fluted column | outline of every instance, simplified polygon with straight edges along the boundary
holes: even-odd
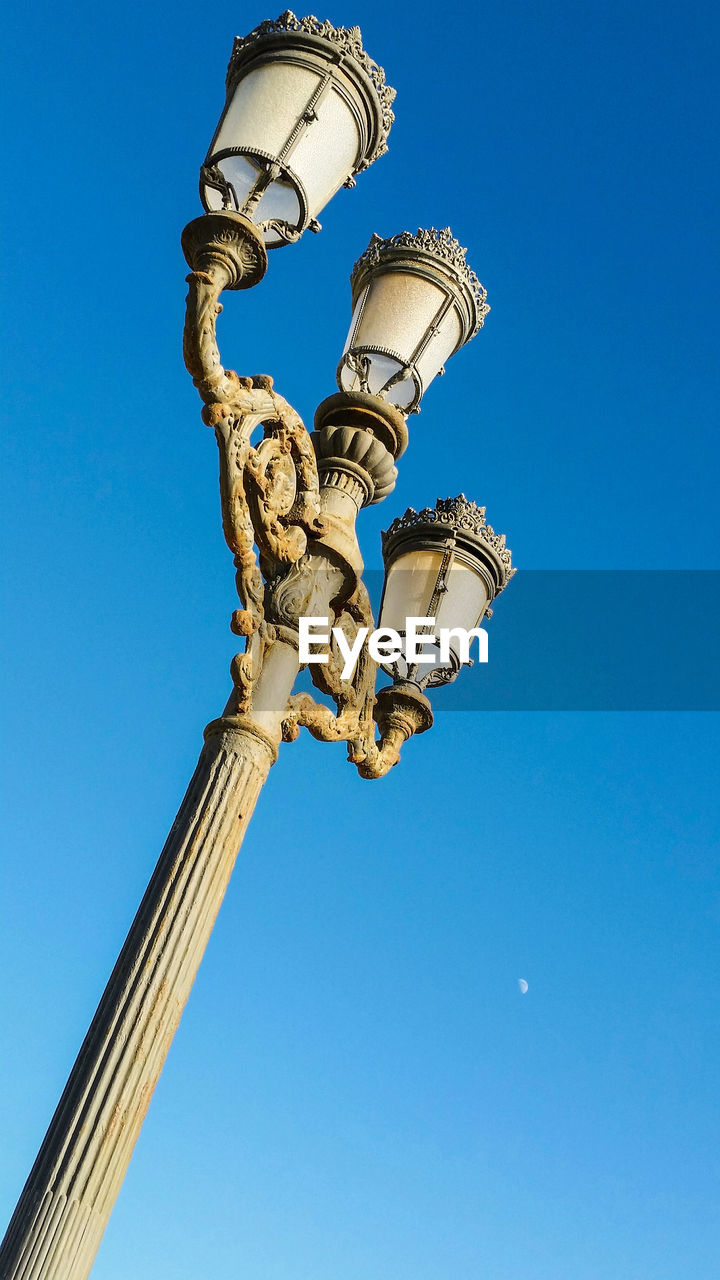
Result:
[[[276,752],[274,737],[257,724],[230,715],[209,725],[198,765],[55,1113],[0,1250],[1,1280],[86,1280],[127,1167],[148,1106],[206,946],[244,834]],[[276,705],[284,706],[287,692]]]

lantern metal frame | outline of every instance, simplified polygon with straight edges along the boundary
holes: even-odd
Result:
[[[396,91],[386,83],[384,70],[365,52],[359,27],[340,28],[311,16],[300,18],[288,10],[275,20],[263,22],[245,37],[236,37],[226,76],[226,101],[200,173],[200,198],[207,212],[213,211],[207,196],[208,189],[220,192],[223,210],[233,211],[249,218],[272,182],[281,178],[294,189],[300,212],[296,225],[272,218],[257,224],[259,230],[276,235],[276,242],[266,242],[268,249],[296,242],[307,228],[317,233],[322,227],[310,211],[308,195],[291,162],[292,152],[317,119],[317,110],[325,96],[334,89],[339,92],[350,109],[358,127],[359,145],[355,164],[341,185],[355,186],[355,177],[388,150],[387,139],[394,117],[392,106]],[[280,54],[283,62],[312,70],[322,77],[276,155],[258,148],[230,147],[214,149],[239,83],[251,71],[277,61]],[[246,158],[259,170],[256,180],[242,203],[218,165],[230,156]]]

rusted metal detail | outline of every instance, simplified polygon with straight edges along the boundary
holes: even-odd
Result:
[[[203,264],[190,275],[184,348],[186,363],[204,403],[203,420],[214,429],[219,448],[221,505],[225,538],[235,560],[237,592],[242,606],[232,614],[231,631],[245,638],[245,651],[235,656],[230,667],[234,690],[230,709],[238,716],[252,716],[253,692],[268,655],[282,634],[284,644],[303,614],[320,617],[326,611],[351,645],[360,627],[374,628],[369,598],[362,582],[362,564],[354,523],[358,508],[383,499],[395,486],[395,461],[407,446],[408,432],[402,413],[367,393],[342,393],[327,398],[318,409],[312,436],[292,407],[275,392],[270,376],[241,377],[221,364],[215,326],[223,288],[238,287],[238,255],[233,233],[242,234],[243,226],[229,227],[225,241],[219,236],[220,224],[197,219],[186,233],[187,260]],[[303,725],[320,741],[347,741],[348,758],[365,778],[382,777],[398,760],[401,746],[409,737],[430,727],[432,717],[425,696],[397,684],[375,697],[376,666],[364,645],[351,680],[342,680],[343,659],[333,638],[326,664],[313,664],[312,679],[319,691],[333,700],[335,711],[306,694],[291,696],[283,723],[283,738],[293,740]],[[263,440],[253,446],[251,436],[261,426]],[[203,226],[208,227],[208,244],[202,242]]]
[[[254,690],[270,652],[297,630],[299,616],[328,617],[351,645],[362,625],[374,628],[354,522],[359,508],[382,500],[393,489],[397,472],[394,463],[408,445],[408,429],[401,411],[366,391],[335,394],[320,404],[311,436],[293,407],[275,392],[270,376],[242,377],[222,365],[215,331],[222,289],[242,287],[261,273],[264,250],[257,230],[241,215],[225,213],[197,218],[184,233],[184,249],[191,265],[184,344],[186,364],[204,403],[202,418],[215,432],[219,450],[221,506],[225,538],[234,558],[240,608],[232,612],[231,631],[245,639],[245,651],[234,656],[232,713],[252,717]],[[305,693],[291,697],[283,723],[283,737],[292,741],[302,724],[321,741],[347,741],[349,759],[365,778],[381,777],[398,761],[401,744],[433,723],[429,703],[415,683],[402,680],[375,696],[376,667],[364,645],[351,680],[342,680],[343,659],[333,638],[324,664],[312,664],[313,683],[336,704],[334,712]],[[485,296],[465,262],[464,252],[448,232],[431,231],[374,242],[355,270],[363,270],[379,254],[415,253],[427,257],[459,280],[482,320]],[[474,542],[498,569],[490,586],[494,595],[510,576],[509,553],[472,504],[456,499],[418,517],[411,511],[393,525],[387,537],[401,536],[408,521],[453,519],[464,537],[470,511]],[[253,432],[261,426],[264,439],[253,445]]]
[[[258,236],[248,221],[235,215],[207,215],[194,221],[184,233],[184,252],[194,269],[189,277],[184,343],[185,362],[203,401],[203,421],[214,430],[218,445],[222,518],[226,542],[233,555],[240,608],[232,613],[231,631],[245,639],[245,650],[232,660],[233,710],[242,716],[251,714],[253,691],[267,655],[277,639],[275,624],[296,629],[298,617],[311,598],[318,604],[318,584],[328,573],[327,600],[336,624],[352,630],[368,599],[361,585],[362,563],[353,521],[360,506],[381,500],[395,487],[395,461],[407,443],[407,429],[399,412],[366,396],[332,396],[317,419],[321,427],[311,435],[294,409],[275,391],[270,376],[242,377],[222,365],[216,330],[222,289],[242,287],[243,252],[252,259]],[[349,724],[358,693],[355,687],[344,689],[333,664],[319,679],[339,701],[342,730]],[[362,724],[372,723],[373,684],[363,696]],[[263,439],[254,445],[251,436],[262,427]],[[360,662],[361,680],[369,679],[366,665]]]
[[[426,731],[432,724],[432,713],[429,701],[416,686],[404,681],[384,688],[375,696],[377,665],[363,645],[351,680],[342,680],[344,658],[333,635],[327,651],[328,663],[313,664],[311,671],[313,682],[321,692],[333,699],[336,709],[334,714],[328,706],[317,702],[307,693],[292,695],[282,729],[284,741],[295,741],[302,725],[319,741],[330,742],[344,741],[348,743],[348,759],[365,779],[381,778],[399,761],[401,746],[414,734]],[[361,625],[372,631],[374,624],[369,599],[364,585],[360,584],[356,595],[336,618],[335,625],[341,628],[348,644],[352,646]],[[380,731],[380,738],[376,740],[376,724]]]

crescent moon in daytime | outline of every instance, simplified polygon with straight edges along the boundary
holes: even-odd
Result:
[[[521,993],[524,994],[528,991],[528,984],[526,980],[521,977],[518,981],[518,986]]]

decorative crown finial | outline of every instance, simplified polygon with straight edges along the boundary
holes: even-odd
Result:
[[[503,590],[517,570],[512,567],[511,551],[506,545],[506,535],[496,533],[494,529],[486,520],[486,508],[466,499],[463,493],[454,498],[438,499],[434,508],[427,507],[419,512],[409,507],[404,514],[392,522],[388,529],[381,534],[384,559],[398,535],[432,526],[441,531],[468,535],[472,540],[479,541],[491,550],[498,572],[498,585],[496,594]]]

